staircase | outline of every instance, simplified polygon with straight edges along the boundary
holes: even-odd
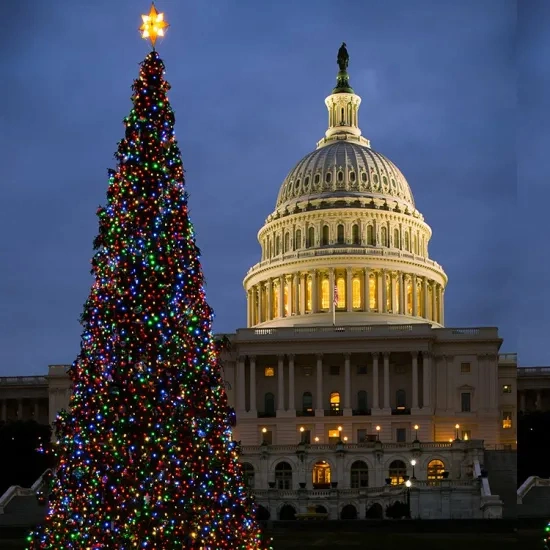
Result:
[[[492,494],[498,494],[503,503],[503,519],[511,519],[517,517],[517,452],[513,450],[500,450],[496,451],[484,451],[484,468],[488,473],[488,478]]]

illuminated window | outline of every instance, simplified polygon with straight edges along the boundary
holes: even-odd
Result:
[[[400,248],[400,242],[399,233],[399,229],[395,228],[394,231],[393,246],[396,248]]]
[[[345,243],[344,226],[343,224],[339,224],[337,227],[337,243],[339,244],[343,244]]]
[[[369,275],[369,306],[372,311],[376,311],[378,307],[378,300],[377,277],[374,275]]]
[[[321,309],[328,310],[330,306],[330,295],[329,282],[328,278],[324,278],[322,281],[321,286]]]
[[[400,284],[401,285],[399,277],[398,276],[395,280],[395,285],[394,283],[395,291],[395,307],[396,313],[402,313],[401,310],[400,300],[401,288]]]
[[[370,224],[367,228],[367,244],[373,246],[375,245],[375,240],[374,227]]]
[[[284,287],[284,293],[283,297],[284,305],[283,312],[284,310],[284,316],[287,317],[290,315],[289,306],[290,284],[287,282],[285,282]]]
[[[381,245],[387,247],[388,245],[388,234],[387,229],[386,227],[382,227],[381,232]]]
[[[332,392],[330,395],[330,405],[331,411],[339,411],[340,409],[340,394],[337,392]]]
[[[386,311],[390,312],[391,310],[392,312],[392,301],[391,276],[386,274],[385,278],[386,290]]]
[[[331,474],[330,467],[328,463],[324,461],[314,464],[312,479],[314,487],[323,486],[328,486],[331,481]]]
[[[273,442],[273,434],[272,430],[263,428],[265,429],[261,431],[262,443],[270,446]]]
[[[506,411],[502,413],[502,428],[504,429],[508,429],[512,428],[512,413]]]
[[[407,279],[406,286],[406,295],[407,303],[406,307],[408,316],[413,314],[413,288],[412,283],[410,279]]]
[[[308,248],[313,247],[315,244],[315,231],[313,227],[309,227],[308,230],[308,234],[306,246]]]
[[[264,376],[267,377],[274,377],[275,375],[275,368],[273,367],[265,367],[264,370]]]
[[[423,317],[424,317],[424,308],[423,297],[422,286],[420,282],[417,282],[417,286],[416,290],[417,294],[417,298],[418,316]]]
[[[466,441],[471,440],[471,430],[462,430],[462,440]]]
[[[261,307],[261,321],[269,320],[267,318],[267,290],[265,286],[262,286],[261,290],[261,294],[262,298],[260,303]]]
[[[428,481],[437,481],[443,479],[443,474],[445,470],[445,464],[440,460],[435,460],[429,461],[427,468],[427,477]]]
[[[391,480],[391,485],[399,485],[404,483],[404,478],[407,474],[407,470],[406,466],[404,462],[400,460],[395,460],[390,464],[389,469],[389,476],[388,476]]]
[[[273,286],[272,293],[272,318],[275,318],[279,317],[279,296],[280,292],[279,283],[275,283]]]
[[[322,240],[321,244],[324,246],[328,245],[329,243],[329,227],[326,225],[324,225],[322,229]]]
[[[426,316],[426,318],[434,320],[432,319],[433,313],[433,293],[431,285],[429,285],[427,291],[428,289],[428,310]]]
[[[354,277],[352,281],[352,303],[353,309],[361,309],[362,305],[361,286],[361,282],[358,277]]]
[[[312,310],[312,278],[308,276],[306,283],[306,312],[311,312]]]
[[[503,385],[502,388],[502,392],[505,393],[512,393],[512,389],[511,385]]]
[[[360,244],[359,230],[359,226],[356,224],[355,223],[352,227],[352,242],[355,246],[356,245]]]
[[[337,429],[333,429],[328,431],[329,444],[330,443],[335,443],[339,441],[340,439],[340,431]]]
[[[465,363],[461,363],[461,368],[460,366],[461,372],[462,373],[470,373],[471,371],[471,364],[468,362],[463,362]]]
[[[301,242],[302,240],[302,235],[301,230],[298,229],[296,232],[295,237],[295,249],[300,249],[302,244]]]
[[[336,284],[337,286],[338,294],[337,309],[346,309],[346,286],[344,277],[339,277]]]

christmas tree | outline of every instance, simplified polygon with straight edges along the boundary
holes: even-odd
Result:
[[[154,49],[141,64],[139,78],[133,83],[133,109],[125,121],[125,136],[117,146],[118,170],[110,170],[106,205],[98,209],[99,233],[93,245],[96,251],[92,261],[94,282],[81,319],[84,328],[80,353],[69,371],[74,385],[70,412],[57,417],[57,467],[45,523],[28,537],[30,549],[126,550],[137,549],[263,550],[270,548],[254,519],[254,508],[244,484],[236,443],[231,440],[230,413],[220,374],[218,351],[211,332],[212,312],[205,299],[204,282],[193,227],[189,219],[182,160],[174,134],[174,115],[167,97],[170,86],[164,78],[164,63]],[[165,25],[153,7],[142,29],[153,41]]]

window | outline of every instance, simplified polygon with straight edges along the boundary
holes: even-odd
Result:
[[[462,440],[466,441],[471,440],[471,430],[462,430]]]
[[[396,408],[399,409],[405,409],[406,407],[406,394],[405,390],[401,389],[400,389],[396,391]]]
[[[396,248],[400,248],[399,229],[395,228],[394,231],[393,246]]]
[[[280,253],[281,245],[281,241],[280,236],[277,236],[276,239],[276,255],[279,255]]]
[[[334,376],[338,376],[340,373],[340,366],[336,365],[332,365],[331,367],[330,365],[330,375]]]
[[[338,412],[340,409],[340,396],[339,392],[332,392],[330,395],[330,408],[331,412]]]
[[[308,429],[304,429],[304,430],[300,432],[301,436],[301,443],[306,444],[310,444],[311,442],[311,431]]]
[[[262,443],[266,445],[270,445],[273,443],[273,439],[272,435],[273,435],[272,431],[270,429],[264,428],[262,431]]]
[[[432,460],[428,463],[427,470],[427,478],[429,482],[439,481],[439,480],[443,479],[443,472],[445,471],[445,467],[444,463],[440,460]]]
[[[308,230],[308,234],[306,246],[308,248],[313,247],[315,244],[315,231],[313,227],[309,227]]]
[[[464,412],[471,412],[471,394],[468,392],[463,392],[465,393],[461,393],[461,411]]]
[[[352,307],[356,310],[361,309],[362,305],[361,280],[357,277],[352,278]]]
[[[264,410],[265,416],[275,416],[275,398],[273,393],[269,392],[265,394],[264,399]]]
[[[314,179],[314,183],[317,184],[320,182],[320,174],[315,174]]]
[[[350,484],[351,488],[364,488],[368,487],[368,468],[367,464],[363,461],[355,461],[351,466],[351,475]]]
[[[371,311],[377,311],[378,305],[378,290],[377,277],[373,275],[369,275],[369,307]]]
[[[280,286],[277,282],[272,289],[272,310],[271,315],[272,313],[272,318],[276,318],[279,317],[279,298]]]
[[[505,393],[512,393],[512,386],[508,384],[502,386],[502,392]]]
[[[264,370],[264,376],[267,377],[274,377],[275,375],[275,368],[273,367],[265,367]]]
[[[322,229],[322,240],[321,244],[326,247],[329,243],[329,229],[328,225],[324,225]]]
[[[313,368],[311,367],[303,367],[303,372],[304,376],[311,376],[313,371]]]
[[[248,488],[253,489],[255,485],[255,474],[254,467],[249,463],[242,463],[243,479],[245,484]]]
[[[287,233],[285,233],[284,242],[284,250],[283,252],[285,253],[289,252],[290,248],[290,235],[287,231]]]
[[[310,392],[304,392],[302,398],[302,408],[304,413],[312,413],[313,411],[313,402],[312,393]]]
[[[410,251],[409,236],[409,234],[407,233],[405,233],[405,250]]]
[[[338,277],[336,283],[337,290],[338,294],[337,296],[338,300],[336,305],[337,309],[346,309],[346,285],[344,277]]]
[[[504,429],[508,429],[512,428],[512,413],[508,411],[504,411],[502,414],[502,428]]]
[[[367,228],[367,245],[375,246],[375,240],[374,229],[372,225],[369,225]]]
[[[337,429],[332,429],[328,431],[328,435],[329,443],[334,444],[340,441],[340,431]]]
[[[337,175],[338,182],[341,183],[344,181],[344,175],[342,171],[339,171]]]
[[[356,181],[356,177],[355,172],[351,171],[349,174],[349,176],[350,182],[354,183]]]
[[[407,474],[407,470],[406,466],[404,462],[400,460],[395,460],[390,464],[389,469],[389,476],[388,476],[391,480],[391,485],[399,485],[404,483],[404,478]]]
[[[388,234],[387,229],[386,227],[382,227],[381,232],[381,245],[387,247],[388,245]]]
[[[321,309],[328,310],[330,306],[330,292],[329,286],[330,286],[328,278],[325,277],[321,283]]]
[[[406,286],[406,302],[407,300],[406,310],[408,315],[412,315],[413,313],[413,290],[412,283],[410,279],[407,279]]]
[[[332,178],[332,174],[329,172],[327,172],[325,176],[325,179],[326,183],[331,183]]]
[[[359,412],[365,414],[367,411],[367,392],[363,390],[360,390],[357,394],[357,408]]]
[[[354,245],[358,245],[360,244],[359,227],[356,223],[352,227],[352,242]]]
[[[297,230],[295,236],[295,249],[300,249],[302,245],[301,240],[302,242],[302,235],[301,230]]]
[[[366,172],[362,172],[361,175],[361,181],[364,183],[368,182],[367,181],[367,174]]]
[[[312,311],[312,280],[311,276],[307,276],[306,289],[306,312],[309,312],[308,313]]]
[[[315,488],[328,487],[330,483],[331,479],[331,475],[330,466],[326,461],[322,461],[315,464],[313,468],[312,479],[313,485]]]
[[[277,464],[275,468],[275,480],[277,488],[283,490],[288,490],[292,489],[292,467],[286,462],[282,462]]]
[[[367,373],[367,365],[357,365],[356,369],[358,375],[366,375]]]
[[[345,243],[344,226],[343,224],[339,224],[337,227],[337,243],[339,244],[343,244]]]
[[[396,428],[396,442],[401,443],[405,443],[406,441],[406,429],[404,428]]]
[[[357,432],[357,442],[359,443],[363,443],[367,441],[367,430],[365,429],[358,429]]]
[[[461,372],[462,373],[470,373],[471,371],[471,364],[468,362],[463,362],[465,363],[461,363],[461,368],[460,366]]]

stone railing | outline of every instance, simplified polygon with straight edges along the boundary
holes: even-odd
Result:
[[[25,385],[31,385],[35,386],[40,385],[47,385],[47,381],[46,377],[42,376],[11,376],[9,377],[0,377],[0,385],[8,385],[12,386]]]
[[[550,367],[519,367],[517,373],[519,377],[530,376],[528,377],[537,376],[550,376]]]
[[[523,500],[530,490],[534,487],[548,487],[550,490],[550,479],[545,478],[541,478],[537,476],[530,476],[520,487],[517,491],[517,504],[522,504]]]
[[[46,473],[51,472],[49,468],[40,476],[30,488],[26,488],[19,486],[14,485],[8,488],[2,496],[0,496],[0,514],[4,514],[6,508],[13,498],[24,496],[34,496],[42,488],[43,484],[43,478]]]

